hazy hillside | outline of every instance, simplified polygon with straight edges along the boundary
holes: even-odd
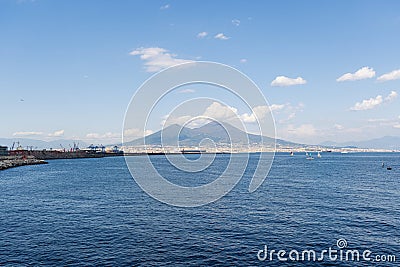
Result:
[[[394,150],[399,150],[400,148],[400,137],[392,136],[384,136],[386,137],[377,138],[364,141],[358,141],[344,142],[340,143],[327,141],[328,142],[323,142],[322,145],[329,146],[342,147],[346,147],[353,146],[359,148],[383,149]]]

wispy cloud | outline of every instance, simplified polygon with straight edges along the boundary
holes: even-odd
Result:
[[[161,5],[160,10],[165,10],[170,8],[170,4],[167,4],[162,6]]]
[[[183,89],[178,92],[181,93],[186,94],[189,93],[193,93],[196,91],[194,89],[186,88],[188,89]]]
[[[153,131],[151,130],[145,130],[147,131],[140,130],[136,128],[132,128],[130,129],[126,129],[124,132],[125,139],[126,138],[133,138],[131,139],[143,137],[149,135],[153,133]]]
[[[229,37],[228,37],[222,33],[219,33],[215,35],[214,38],[216,39],[223,40],[227,40],[231,38]]]
[[[396,70],[394,70],[388,73],[382,75],[377,78],[378,81],[387,81],[400,79],[400,69]]]
[[[196,127],[203,125],[209,122],[209,120],[203,118],[212,118],[219,121],[224,121],[232,123],[237,122],[237,118],[244,123],[249,124],[255,123],[262,120],[266,118],[268,114],[272,111],[279,111],[287,107],[285,104],[274,104],[270,106],[257,106],[252,108],[250,113],[239,113],[238,109],[234,107],[222,104],[218,102],[213,102],[203,112],[198,114],[198,116],[204,119],[197,119],[189,124]],[[182,116],[174,117],[171,115],[165,115],[160,125],[164,125],[167,121],[166,125],[177,124],[182,125],[192,120],[195,116],[186,115]]]
[[[385,127],[390,126],[396,128],[396,125],[400,125],[400,117],[398,118],[376,118],[368,119],[367,121],[369,126],[377,128],[378,127]]]
[[[367,110],[372,109],[382,104],[383,102],[383,97],[380,95],[379,95],[374,98],[367,99],[362,101],[363,102],[358,102],[352,107],[349,109],[356,111]]]
[[[119,133],[114,133],[108,132],[103,134],[97,133],[89,133],[85,135],[86,139],[95,140],[102,140],[117,139],[121,138],[121,134]]]
[[[243,63],[247,63],[247,59],[241,59],[240,62]]]
[[[203,114],[203,116],[210,117],[216,119],[225,120],[229,119],[233,117],[237,114],[238,110],[236,108],[225,105],[220,104],[222,103],[217,102],[213,102],[210,106],[208,106]]]
[[[178,59],[176,54],[169,53],[169,51],[163,48],[155,47],[150,47],[146,48],[143,47],[136,49],[128,54],[135,56],[140,56],[141,60],[145,61],[144,65],[147,72],[156,72],[168,67],[183,63],[192,62],[192,60]]]
[[[374,98],[367,99],[362,101],[363,102],[357,102],[354,106],[350,108],[350,110],[357,111],[368,110],[373,109],[377,107],[385,102],[390,102],[394,100],[398,95],[397,92],[393,91],[386,97],[384,98],[383,99],[382,95],[379,95]]]
[[[267,115],[269,113],[272,111],[277,111],[281,110],[285,108],[285,104],[274,104],[270,106],[257,106],[253,108],[252,109],[252,113],[250,114],[246,113],[239,115],[239,117],[243,122],[248,123],[254,123],[258,121],[256,120],[263,120]]]
[[[241,21],[237,19],[234,19],[231,21],[233,25],[238,26],[240,25]]]
[[[344,126],[339,124],[335,124],[334,127],[334,129],[339,130],[343,130],[344,128]]]
[[[293,105],[289,103],[283,104],[277,106],[283,106],[282,108],[278,109],[274,109],[273,106],[275,105],[271,105],[271,110],[276,111],[277,111],[283,115],[287,115],[285,116],[287,117],[279,119],[277,118],[276,122],[280,124],[285,124],[289,122],[294,119],[297,115],[298,113],[303,112],[304,108],[304,104],[300,102],[297,105]],[[277,112],[275,112],[275,115],[277,115]]]
[[[278,76],[271,82],[271,86],[276,86],[283,87],[297,85],[306,84],[307,82],[306,80],[301,77],[294,78],[290,78],[285,76]]]
[[[56,131],[47,135],[50,137],[58,137],[63,136],[65,131],[63,130],[59,130],[57,131]]]
[[[317,129],[311,124],[301,124],[303,125],[296,126],[292,125],[288,125],[287,130],[287,132],[290,132],[290,134],[295,136],[298,137],[304,138],[305,137],[311,137],[317,135]]]
[[[13,136],[38,136],[43,135],[43,132],[29,131],[19,131],[21,132],[17,132],[13,133]]]
[[[197,34],[197,38],[201,39],[206,37],[208,34],[208,33],[204,31],[202,32],[201,32]]]
[[[372,78],[375,76],[375,70],[374,72],[373,68],[367,67],[362,67],[362,68],[358,70],[354,73],[346,73],[338,78],[337,79],[336,81],[340,82],[347,81],[353,81],[365,79]]]
[[[391,91],[391,93],[384,99],[389,102],[390,102],[397,98],[398,94],[396,91]]]

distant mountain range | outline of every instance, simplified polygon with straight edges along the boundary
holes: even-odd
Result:
[[[381,149],[396,150],[400,150],[400,137],[390,136],[386,136],[380,138],[372,139],[364,141],[360,141],[342,142],[341,143],[328,141],[326,142],[321,143],[321,145],[327,146],[338,147],[355,147],[360,148]]]
[[[182,127],[176,124],[166,127],[163,131],[163,144],[169,146],[176,146],[178,139],[181,146],[199,146],[200,142],[207,138],[218,144],[228,144],[231,142],[238,145],[247,144],[247,137],[251,145],[256,145],[260,143],[261,139],[261,135],[249,134],[229,124],[224,123],[224,126],[230,134],[231,141],[223,128],[218,123],[212,122],[201,127],[192,129],[187,127]],[[13,143],[18,141],[23,148],[32,147],[32,149],[58,149],[62,147],[66,149],[74,146],[74,141],[81,148],[85,148],[89,146],[85,141],[77,140],[62,139],[51,141],[46,141],[24,138],[0,138],[0,145],[12,147]],[[400,137],[390,136],[363,141],[339,142],[326,141],[319,145],[327,147],[345,148],[349,147],[362,148],[396,150],[400,150]],[[162,145],[161,136],[162,130],[159,131],[145,137],[147,145]],[[276,147],[286,147],[299,148],[307,146],[307,145],[276,139]],[[126,146],[137,146],[143,144],[143,138],[139,138],[125,143]],[[267,146],[273,144],[273,139],[269,137],[263,137],[264,144]],[[17,148],[17,143],[15,143],[14,148]]]
[[[25,150],[29,145],[29,150],[32,146],[32,149],[57,149],[64,148],[68,150],[69,148],[74,146],[74,142],[79,145],[80,148],[85,148],[89,145],[88,144],[82,141],[78,140],[72,140],[62,139],[51,141],[46,141],[24,138],[0,138],[0,145],[7,146],[10,148],[12,148],[14,142],[14,149],[18,146],[17,141]]]
[[[255,145],[259,144],[262,138],[265,145],[273,146],[274,139],[272,138],[253,134],[249,134],[229,124],[225,123],[224,122],[223,127],[218,123],[212,122],[201,127],[192,129],[192,128],[185,127],[175,124],[167,127],[159,131],[145,137],[145,143],[148,145],[153,145],[176,146],[178,139],[181,146],[199,146],[201,141],[207,138],[218,144],[228,144],[232,143],[238,145],[244,145],[248,143]],[[277,146],[287,146],[298,147],[303,145],[290,142],[284,140],[276,139]],[[143,144],[143,137],[123,144],[126,146],[137,146]],[[227,133],[227,132],[229,132],[229,137]]]

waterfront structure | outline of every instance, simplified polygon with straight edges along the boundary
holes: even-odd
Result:
[[[0,156],[7,156],[8,154],[8,147],[6,146],[0,146]]]

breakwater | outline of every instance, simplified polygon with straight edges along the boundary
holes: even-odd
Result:
[[[32,156],[3,156],[5,157],[0,157],[0,170],[2,170],[20,166],[30,165],[47,164],[47,162],[43,160],[38,159]]]
[[[9,152],[10,155],[19,156],[32,156],[37,159],[42,160],[61,159],[65,159],[88,158],[98,158],[114,156],[123,156],[123,153],[106,153],[90,151],[81,150],[75,151],[65,151],[67,152],[52,150],[14,150]]]

